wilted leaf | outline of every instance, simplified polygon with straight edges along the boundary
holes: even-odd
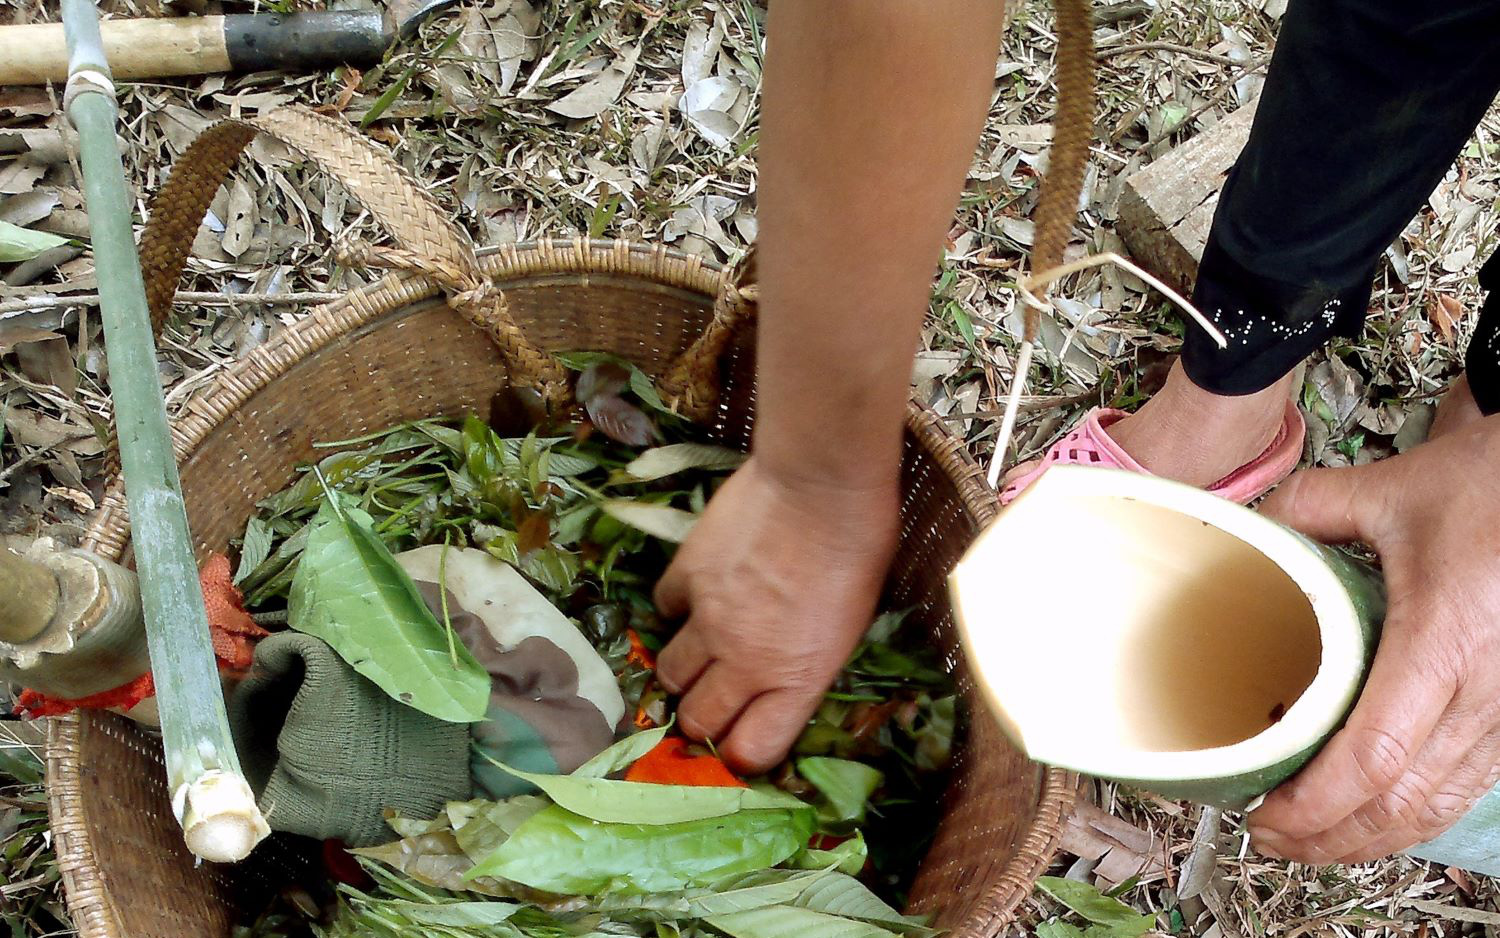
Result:
[[[477,810],[461,825],[454,824],[454,836],[459,846],[471,860],[477,862],[490,855],[532,816],[549,805],[548,800],[538,795],[520,795],[501,802],[472,802]]]
[[[0,164],[0,194],[18,194],[31,191],[37,182],[47,171],[47,166],[29,155]]]
[[[718,57],[724,34],[721,26],[717,20],[712,27],[698,20],[689,29],[686,35],[683,48],[681,73],[684,87],[690,87],[696,82],[704,80],[711,75]]]
[[[624,472],[635,481],[651,481],[693,469],[719,471],[737,468],[746,458],[745,454],[728,448],[704,444],[690,443],[679,443],[654,448],[644,452],[625,467]]]
[[[23,228],[8,222],[0,221],[0,263],[11,263],[30,260],[49,250],[66,244],[68,239],[49,233]]]
[[[575,391],[577,399],[587,403],[598,397],[616,396],[630,384],[630,369],[619,361],[594,361],[584,368],[577,379]]]
[[[628,446],[646,446],[659,436],[656,425],[644,411],[617,395],[599,395],[588,399],[585,408],[593,424],[610,439]]]
[[[742,86],[734,79],[716,76],[702,79],[688,86],[680,102],[681,110],[691,126],[710,144],[721,149],[726,149],[732,145],[734,136],[738,130],[738,124],[729,113],[742,95]]]
[[[452,832],[445,830],[405,839],[375,847],[351,850],[352,854],[380,862],[424,885],[447,890],[476,892],[484,895],[509,897],[515,894],[516,889],[504,881],[488,877],[466,877],[475,864],[461,849]]]
[[[1463,306],[1456,297],[1446,294],[1437,294],[1428,306],[1429,317],[1441,335],[1444,342],[1451,345],[1455,339],[1455,325],[1463,319]]]
[[[602,509],[612,517],[648,534],[676,544],[684,541],[697,521],[697,515],[664,504],[645,502],[629,499],[606,499],[601,504]]]
[[[227,216],[224,220],[225,228],[221,246],[230,256],[238,258],[249,248],[254,233],[256,208],[253,193],[243,179],[236,178],[230,188]]]
[[[593,79],[547,106],[548,110],[573,119],[594,118],[618,98],[634,68],[641,49],[637,45]]]
[[[47,218],[60,201],[58,195],[55,191],[44,189],[34,189],[5,199],[0,205],[0,220],[21,226],[27,226]]]
[[[19,322],[15,323],[0,322],[0,356],[11,351],[21,344],[45,341],[61,337],[51,330],[28,325]]]

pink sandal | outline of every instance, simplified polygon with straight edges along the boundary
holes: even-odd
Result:
[[[1039,465],[1004,486],[1000,495],[1001,504],[1008,504],[1054,464],[1074,464],[1120,469],[1145,474],[1151,474],[1118,445],[1107,433],[1107,428],[1125,416],[1126,411],[1097,408],[1090,411],[1076,428],[1050,448]],[[1240,504],[1249,504],[1291,474],[1301,457],[1306,430],[1304,419],[1294,402],[1288,401],[1285,417],[1275,438],[1261,455],[1208,487],[1209,492]]]

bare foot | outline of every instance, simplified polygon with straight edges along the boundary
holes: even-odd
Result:
[[[1291,374],[1266,390],[1251,395],[1230,397],[1213,394],[1191,383],[1180,363],[1174,365],[1163,389],[1133,414],[1109,426],[1108,434],[1139,463],[1154,474],[1201,487],[1209,486],[1261,455],[1272,442],[1283,423],[1291,380]],[[1006,479],[1016,478],[1037,464],[1033,461],[1013,469]]]
[[[1465,375],[1460,377],[1439,402],[1428,436],[1430,440],[1455,432],[1484,417],[1477,404]]]

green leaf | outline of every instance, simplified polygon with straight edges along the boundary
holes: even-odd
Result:
[[[744,453],[724,447],[694,443],[678,443],[653,448],[645,451],[624,468],[623,473],[630,478],[626,481],[650,481],[667,477],[685,471],[695,469],[722,471],[738,468],[747,457]]]
[[[493,901],[469,901],[435,904],[391,899],[372,903],[385,911],[393,913],[411,924],[429,926],[441,926],[461,928],[479,928],[497,925],[509,919],[522,907],[512,903]]]
[[[915,759],[917,768],[924,771],[934,771],[947,765],[950,761],[956,724],[956,697],[950,695],[933,701],[927,711],[928,721],[915,735],[916,748]]]
[[[875,895],[871,890],[852,876],[839,873],[830,873],[811,884],[791,905],[820,913],[856,919],[911,934],[935,935],[935,931],[926,927],[926,919],[910,916],[905,916]]]
[[[661,399],[651,379],[640,369],[632,365],[631,370],[630,386],[631,390],[645,405],[663,413],[671,414],[672,412]]]
[[[976,352],[976,337],[971,319],[967,312],[958,301],[950,301],[945,304],[947,313],[954,322],[960,334],[971,353]]]
[[[404,90],[416,72],[416,67],[412,66],[405,69],[395,82],[384,92],[380,95],[361,119],[359,125],[361,129],[367,128],[370,124],[379,119],[384,112],[392,105]]]
[[[555,805],[532,816],[496,852],[474,867],[468,877],[497,877],[549,892],[576,895],[609,891],[628,894],[670,891],[707,885],[725,877],[772,867],[798,852],[810,831],[792,811],[757,810],[672,824],[600,823]]]
[[[593,907],[596,911],[619,918],[626,918],[641,913],[668,916],[681,920],[742,911],[790,902],[800,896],[813,881],[826,874],[820,871],[796,871],[780,869],[768,869],[744,875],[726,878],[699,889],[636,895],[619,895],[607,894],[596,899]]]
[[[695,899],[689,907],[689,915],[699,918],[745,911],[772,905],[791,903],[806,893],[808,889],[830,875],[821,871],[792,871],[777,869],[755,873],[739,879],[723,881],[713,884],[713,894]]]
[[[574,770],[570,775],[576,778],[602,778],[628,767],[647,753],[665,738],[672,725],[634,734],[610,746]]]
[[[1057,919],[1053,919],[1037,925],[1036,938],[1084,938],[1084,932],[1076,926]]]
[[[885,612],[876,617],[864,637],[864,642],[875,643],[881,643],[888,642],[902,626],[913,609],[909,607],[902,610]]]
[[[9,222],[0,221],[0,263],[11,263],[30,260],[49,250],[67,243],[68,239],[49,233],[20,227]]]
[[[754,910],[706,918],[709,925],[724,932],[732,938],[895,938],[895,933],[871,924],[789,906],[773,906]]]
[[[242,545],[239,564],[233,580],[236,585],[242,582],[269,557],[274,539],[274,534],[270,527],[258,516],[252,516],[247,523]]]
[[[798,773],[818,790],[825,800],[825,804],[819,811],[821,819],[831,824],[861,823],[864,818],[868,799],[883,783],[884,777],[881,772],[863,763],[837,758],[815,756],[799,759],[796,764]]]
[[[446,632],[422,599],[414,583],[375,534],[369,516],[358,509],[338,509],[330,499],[320,509],[311,526],[307,544],[293,580],[288,617],[290,627],[323,639],[352,667],[397,700],[444,721],[464,723],[483,720],[490,699],[491,677],[461,643],[451,650]]]
[[[1041,877],[1036,886],[1057,901],[1095,925],[1105,926],[1109,931],[1095,935],[1096,938],[1137,938],[1155,925],[1155,916],[1142,914],[1121,902],[1104,895],[1092,885],[1057,877]]]
[[[697,515],[664,504],[627,499],[605,499],[600,504],[601,508],[612,517],[639,530],[665,541],[680,543],[685,540],[698,519]]]
[[[784,810],[807,816],[809,823],[814,808],[793,796],[775,789],[724,788],[650,784],[588,777],[538,774],[519,770],[490,759],[499,768],[534,785],[561,807],[594,821],[642,826],[668,825],[722,817],[753,810]]]
[[[484,549],[493,556],[511,565],[555,598],[572,592],[582,565],[577,554],[559,548],[555,544],[521,554],[515,532],[502,529],[495,536],[484,543]]]
[[[868,859],[868,848],[861,832],[856,831],[854,836],[829,850],[809,849],[796,857],[792,862],[798,869],[832,869],[851,876],[857,876],[864,868]]]

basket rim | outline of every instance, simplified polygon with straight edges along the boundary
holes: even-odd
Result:
[[[412,272],[394,272],[334,300],[315,306],[285,330],[222,371],[209,386],[210,392],[170,421],[174,454],[180,465],[243,404],[310,354],[402,307],[442,295],[437,282]],[[661,243],[580,238],[548,238],[483,248],[478,252],[481,268],[491,279],[503,281],[538,274],[610,274],[631,276],[715,297],[724,287],[730,267]],[[80,938],[125,938],[108,890],[97,874],[97,858],[82,817],[84,774],[76,758],[83,717],[77,714],[50,720],[47,750],[48,810],[68,907]],[[953,938],[987,938],[1015,920],[1017,908],[1051,862],[1061,838],[1062,826],[1078,791],[1078,775],[1063,770],[1043,766],[1037,813],[1003,874],[976,903],[976,912],[954,930]],[[955,484],[964,507],[982,527],[994,517],[999,505],[980,468],[937,415],[914,401],[908,404],[906,427]],[[117,561],[131,537],[122,478],[112,479],[83,539],[82,547]]]

